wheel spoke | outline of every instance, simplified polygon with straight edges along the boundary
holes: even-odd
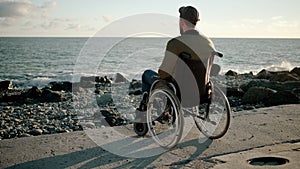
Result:
[[[230,121],[230,107],[228,101],[226,97],[220,89],[216,87],[214,91],[215,95],[214,99],[211,104],[206,106],[209,106],[209,110],[207,118],[195,117],[194,118],[196,125],[201,132],[208,137],[212,139],[220,138],[221,137],[225,134],[228,129]]]
[[[165,148],[170,148],[176,145],[178,142],[180,140],[183,128],[182,122],[183,120],[183,116],[180,109],[177,105],[177,98],[172,92],[167,89],[155,89],[151,94],[149,100],[149,106],[147,112],[147,120],[150,130],[149,130],[152,137],[156,143]],[[155,123],[155,126],[150,124]]]

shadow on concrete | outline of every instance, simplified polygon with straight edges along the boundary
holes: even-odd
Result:
[[[100,147],[96,147],[74,152],[67,154],[44,158],[36,160],[23,163],[8,167],[8,169],[39,168],[49,169],[52,168],[63,168],[74,167],[82,169],[88,169],[97,167],[102,168],[107,168],[111,166],[107,166],[111,164],[113,168],[123,168],[127,167],[140,168],[144,168],[148,166],[161,156],[164,154],[162,154],[145,158],[135,158],[137,159],[123,157],[113,154],[105,150]],[[201,155],[203,151],[207,149],[213,140],[207,139],[203,142],[199,142],[199,139],[195,139],[189,141],[178,144],[175,148],[170,150],[171,151],[178,149],[178,150],[182,149],[186,147],[195,147],[196,151],[186,159],[181,161],[171,162],[167,166],[181,166],[188,163],[196,158]],[[154,163],[153,167],[156,165]]]

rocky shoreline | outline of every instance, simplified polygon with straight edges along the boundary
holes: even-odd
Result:
[[[296,104],[300,103],[300,68],[296,67],[290,71],[282,71],[274,72],[268,71],[264,69],[255,75],[254,76],[252,72],[244,74],[239,74],[233,71],[228,71],[225,75],[226,80],[222,83],[224,88],[226,88],[226,93],[230,103],[234,111],[239,111],[257,108],[274,106],[286,104]]]
[[[29,89],[15,89],[11,81],[4,81],[0,82],[0,140],[5,139],[34,136],[38,135],[68,132],[83,130],[85,128],[91,128],[123,125],[129,123],[132,118],[133,114],[123,114],[118,111],[121,108],[133,107],[138,105],[141,98],[141,81],[137,80],[127,81],[121,74],[117,74],[114,79],[105,77],[82,77],[79,83],[63,82],[52,82],[42,89],[34,86]],[[286,104],[296,104],[300,103],[300,68],[295,67],[292,71],[271,72],[264,69],[255,75],[251,72],[246,74],[239,74],[233,71],[228,71],[225,75],[216,78],[221,88],[225,90],[233,111],[239,111],[271,106]],[[113,103],[118,98],[125,101],[124,105]],[[113,96],[117,93],[119,97]]]

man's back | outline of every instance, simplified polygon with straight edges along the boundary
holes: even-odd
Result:
[[[170,75],[172,77],[171,79],[176,82],[180,89],[182,101],[186,101],[188,105],[193,103],[198,104],[199,102],[199,98],[205,97],[206,93],[206,85],[209,80],[209,75],[211,67],[212,61],[212,54],[214,50],[214,46],[210,39],[200,34],[195,30],[188,30],[178,37],[171,39],[168,43],[164,59],[159,69],[159,76],[164,79],[170,79]]]

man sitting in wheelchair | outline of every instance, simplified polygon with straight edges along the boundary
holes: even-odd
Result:
[[[194,7],[188,6],[179,8],[180,18],[179,25],[181,36],[176,37],[168,41],[164,58],[157,74],[154,70],[146,70],[142,76],[142,89],[144,93],[143,102],[146,102],[147,95],[150,91],[152,84],[158,79],[165,80],[175,85],[177,92],[176,94],[180,100],[183,106],[190,106],[205,102],[207,99],[210,73],[212,65],[215,48],[213,42],[207,37],[199,33],[195,28],[196,25],[199,20],[199,13]]]
[[[199,13],[194,7],[188,6],[179,8],[180,18],[179,25],[181,36],[176,37],[168,41],[164,58],[160,67],[159,68],[158,73],[152,70],[145,70],[142,76],[142,85],[143,97],[139,107],[136,109],[136,121],[134,124],[134,131],[140,136],[144,136],[148,131],[147,124],[152,128],[155,122],[153,121],[158,121],[160,123],[172,126],[176,119],[177,106],[191,108],[203,103],[210,103],[211,99],[211,84],[209,80],[211,74],[217,74],[221,68],[217,65],[213,65],[213,60],[215,55],[222,57],[223,55],[215,50],[213,42],[207,37],[201,34],[195,29],[196,25],[199,20]],[[171,98],[161,99],[156,99],[158,100],[164,100],[161,104],[154,99],[157,95],[162,87],[166,87],[166,91],[170,90],[177,97],[171,101]],[[147,108],[148,99],[152,99],[149,102],[151,107]],[[147,119],[152,121],[153,124],[148,124]],[[152,112],[152,110],[157,110],[158,113]],[[148,109],[151,116],[147,113]]]

